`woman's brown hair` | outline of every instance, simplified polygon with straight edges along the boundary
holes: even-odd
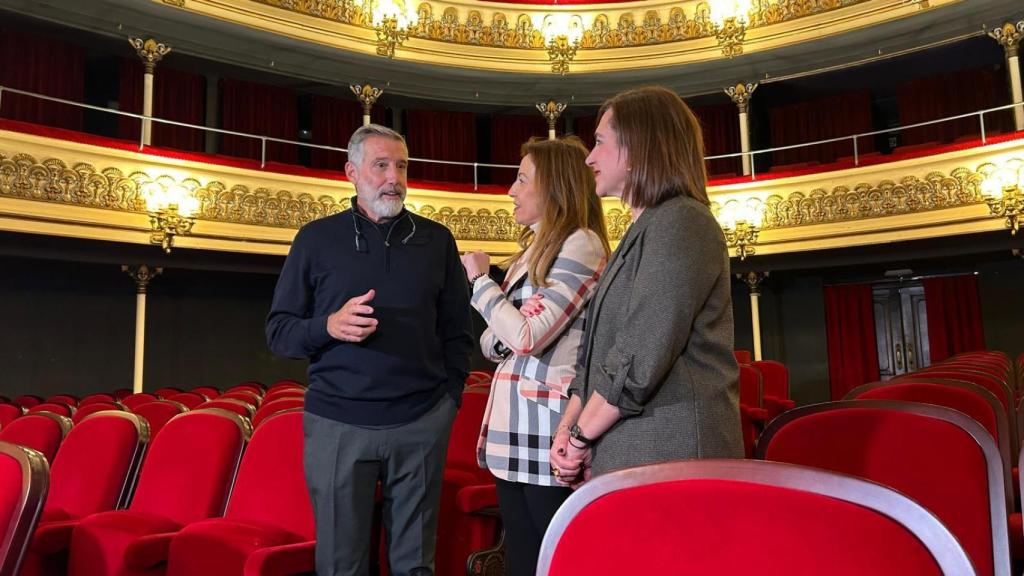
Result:
[[[627,152],[630,171],[627,177],[622,199],[629,207],[648,208],[676,196],[689,196],[707,205],[711,204],[706,191],[707,177],[701,127],[695,115],[677,94],[663,87],[653,86],[623,92],[604,102],[598,114],[598,122],[605,113],[612,111],[611,124],[618,135],[618,145]]]
[[[578,229],[588,229],[595,233],[602,243],[606,257],[610,252],[602,207],[595,191],[595,181],[593,172],[586,162],[588,151],[580,139],[574,136],[554,140],[533,138],[522,146],[520,155],[530,157],[535,167],[535,184],[542,200],[542,214],[538,233],[526,226],[521,234],[518,242],[522,250],[508,261],[509,266],[523,255],[531,245],[537,247],[529,255],[527,265],[530,283],[536,287],[548,287],[547,276],[566,239]]]

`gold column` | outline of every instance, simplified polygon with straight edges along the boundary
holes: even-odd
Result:
[[[749,153],[750,149],[748,114],[748,108],[750,99],[754,90],[758,87],[758,83],[737,83],[737,85],[726,88],[724,91],[738,107],[739,115],[739,123],[741,150],[744,154],[742,158],[743,175],[750,175],[752,163]]]
[[[760,294],[759,287],[761,282],[769,276],[769,272],[762,273],[754,271],[750,271],[745,274],[737,274],[737,278],[741,279],[750,289],[751,319],[752,324],[754,361],[762,361],[761,335],[759,315],[759,300]]]
[[[350,89],[356,96],[363,105],[363,126],[371,124],[371,114],[372,108],[379,97],[383,94],[383,90],[368,84],[361,85],[357,84],[351,84]]]
[[[553,100],[535,103],[537,110],[547,119],[548,125],[548,139],[553,140],[557,138],[556,129],[556,122],[567,107],[567,104],[563,102],[557,102]]]
[[[147,286],[151,280],[162,273],[163,269],[159,267],[151,270],[148,266],[144,265],[133,267],[122,265],[121,270],[127,273],[135,281],[137,293],[136,304],[135,344],[134,359],[133,392],[138,393],[143,392],[143,379],[145,331],[146,295]]]
[[[1004,48],[1011,91],[1012,103],[1019,104],[1024,102],[1022,95],[1022,87],[1019,56],[1019,50],[1024,33],[1024,20],[1015,23],[1006,22],[1000,27],[989,32],[989,36],[996,40]],[[1013,109],[1015,129],[1019,131],[1024,129],[1024,107],[1018,106]]]
[[[142,144],[151,145],[151,121],[147,119],[152,116],[153,88],[153,77],[155,66],[165,55],[171,51],[170,47],[151,38],[144,40],[134,37],[130,37],[129,42],[143,61],[145,66],[144,85],[143,115],[147,118],[142,121]]]

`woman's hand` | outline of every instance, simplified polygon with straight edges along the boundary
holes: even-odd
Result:
[[[519,310],[522,315],[526,317],[532,317],[538,315],[545,309],[543,304],[541,301],[544,295],[539,293],[532,296],[522,304]]]
[[[583,451],[576,449],[569,440],[568,426],[560,426],[553,439],[549,457],[552,469],[557,481],[561,484],[575,487],[589,478],[589,465],[591,457],[589,448]]]
[[[466,271],[467,279],[471,279],[481,274],[489,272],[490,259],[486,252],[478,251],[466,253],[461,257],[461,261]]]

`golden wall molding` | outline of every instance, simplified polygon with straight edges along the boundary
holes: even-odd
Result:
[[[309,221],[347,209],[354,191],[348,182],[275,173],[166,158],[0,130],[0,229],[5,230],[148,244],[149,226],[141,191],[148,182],[169,179],[195,193],[201,205],[192,234],[175,239],[177,247],[275,254],[285,254],[297,229]],[[1001,220],[991,217],[980,195],[981,166],[1024,155],[1024,139],[928,157],[825,173],[712,187],[709,191],[714,212],[734,202],[762,209],[765,215],[756,255],[832,247],[847,246],[1003,229]],[[411,188],[407,200],[408,208],[451,229],[463,250],[483,249],[498,259],[515,251],[520,228],[513,220],[511,199],[505,195],[474,194]],[[631,222],[630,213],[615,200],[604,203],[610,238],[621,240]]]
[[[528,5],[473,2],[469,0],[406,0],[418,16],[398,49],[397,58],[412,62],[517,73],[551,73],[542,26],[547,15],[579,17],[584,31],[571,65],[571,73],[619,71],[719,60],[722,56],[718,29],[711,23],[706,0],[643,0],[620,5]],[[301,40],[366,54],[377,54],[377,36],[362,0],[189,0],[183,10]],[[819,39],[825,35],[840,34],[915,15],[922,9],[915,3],[891,0],[755,0],[743,42],[744,54]],[[954,3],[961,0],[934,0],[928,9]]]

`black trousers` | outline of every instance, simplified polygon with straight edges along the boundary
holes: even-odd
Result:
[[[535,576],[541,543],[549,523],[560,506],[572,492],[571,488],[542,486],[506,481],[500,478],[496,480],[500,512],[505,531],[507,576]]]

